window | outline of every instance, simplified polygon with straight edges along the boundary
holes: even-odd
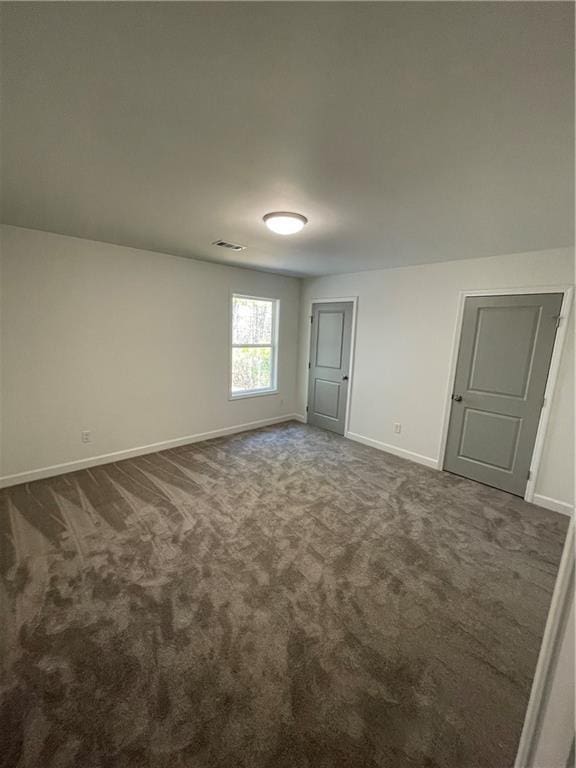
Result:
[[[232,302],[231,397],[239,397],[269,393],[277,390],[277,344],[278,300],[237,295],[233,295]]]

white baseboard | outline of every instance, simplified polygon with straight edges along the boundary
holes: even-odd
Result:
[[[388,444],[351,432],[347,432],[345,437],[369,446],[435,469],[440,469],[438,460]],[[556,512],[569,516],[574,515],[574,505],[562,501],[538,494],[534,494],[532,503],[550,510]]]
[[[538,494],[534,494],[532,503],[545,508],[565,515],[572,516],[574,512],[574,505],[562,501]]]
[[[7,487],[105,464],[181,446],[237,433],[292,420],[302,421],[302,417],[296,413],[270,418],[196,434],[115,452],[36,469],[7,476],[0,477],[0,488]]]
[[[115,452],[36,469],[7,476],[0,477],[0,488],[8,487],[92,467],[194,443],[292,420],[307,424],[306,415],[294,413],[196,434]],[[346,437],[352,440],[434,469],[439,469],[438,460],[351,432],[347,432]],[[533,500],[534,504],[559,513],[570,516],[574,514],[574,505],[535,493]]]
[[[352,432],[347,432],[346,437],[350,439],[377,449],[423,465],[435,469],[439,468],[437,459],[429,457],[389,444],[384,443],[374,439]]]

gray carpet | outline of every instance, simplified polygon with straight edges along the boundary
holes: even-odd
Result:
[[[512,768],[567,522],[566,518],[527,504],[518,498],[445,473],[439,473],[307,426],[288,424],[180,448],[11,488],[0,493],[2,691],[1,766],[14,768]]]

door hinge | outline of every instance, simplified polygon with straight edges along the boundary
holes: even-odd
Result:
[[[313,322],[313,316],[310,316],[310,320],[312,324]]]
[[[532,475],[532,474],[531,470],[528,470],[527,475],[527,479],[530,480]]]
[[[306,409],[307,414],[309,411],[309,407],[307,404]]]
[[[311,363],[309,361],[308,365],[308,369],[312,368],[311,367]]]
[[[563,319],[561,315],[557,315],[555,319],[556,319],[556,328],[557,330],[560,325],[562,319]]]

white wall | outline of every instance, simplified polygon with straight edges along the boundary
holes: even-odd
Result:
[[[298,315],[300,284],[297,279],[204,263],[187,259],[7,226],[1,231],[2,281],[1,308],[2,345],[2,477],[229,427],[289,415],[295,410]],[[229,300],[232,291],[280,298],[279,363],[279,394],[232,401],[228,399],[229,353]],[[92,431],[93,443],[83,445],[79,435],[83,429]]]
[[[307,383],[308,317],[311,299],[318,298],[358,296],[355,370],[353,378],[349,431],[409,457],[418,458],[434,466],[439,457],[442,423],[447,394],[449,369],[455,331],[459,291],[468,290],[574,284],[574,254],[569,248],[557,250],[340,275],[306,280],[302,293],[300,335],[300,374],[298,410],[305,413]],[[536,488],[536,495],[563,503],[567,512],[574,503],[574,345],[573,324],[570,319],[571,329],[568,334]],[[393,421],[402,423],[402,434],[393,433]]]
[[[573,283],[574,254],[568,249],[367,272],[305,280],[299,314],[300,280],[265,273],[220,266],[149,252],[6,226],[1,229],[1,361],[2,422],[0,475],[8,476],[235,426],[305,412],[309,323],[306,319],[312,297],[359,296],[355,375],[353,380],[350,431],[396,450],[415,453],[434,463],[438,458],[459,290],[568,284]],[[229,295],[233,291],[278,297],[281,301],[279,379],[279,394],[236,401],[228,401]],[[537,497],[555,500],[571,508],[574,501],[574,339],[572,330],[567,339],[536,489]],[[91,429],[94,442],[84,445],[79,439],[81,430]],[[394,420],[403,423],[400,436],[391,431]],[[297,355],[298,313],[300,317],[300,360]]]
[[[574,537],[575,527],[573,519],[568,529],[538,659],[514,768],[574,768],[574,755],[569,756],[574,747],[575,702],[574,697],[575,663],[575,611],[574,590],[575,558]]]
[[[529,768],[571,768],[568,761],[574,735],[575,710],[574,691],[575,667],[575,610],[573,596],[569,604],[568,615],[563,625],[558,643],[557,656],[550,672],[548,697],[544,705],[541,724]]]

